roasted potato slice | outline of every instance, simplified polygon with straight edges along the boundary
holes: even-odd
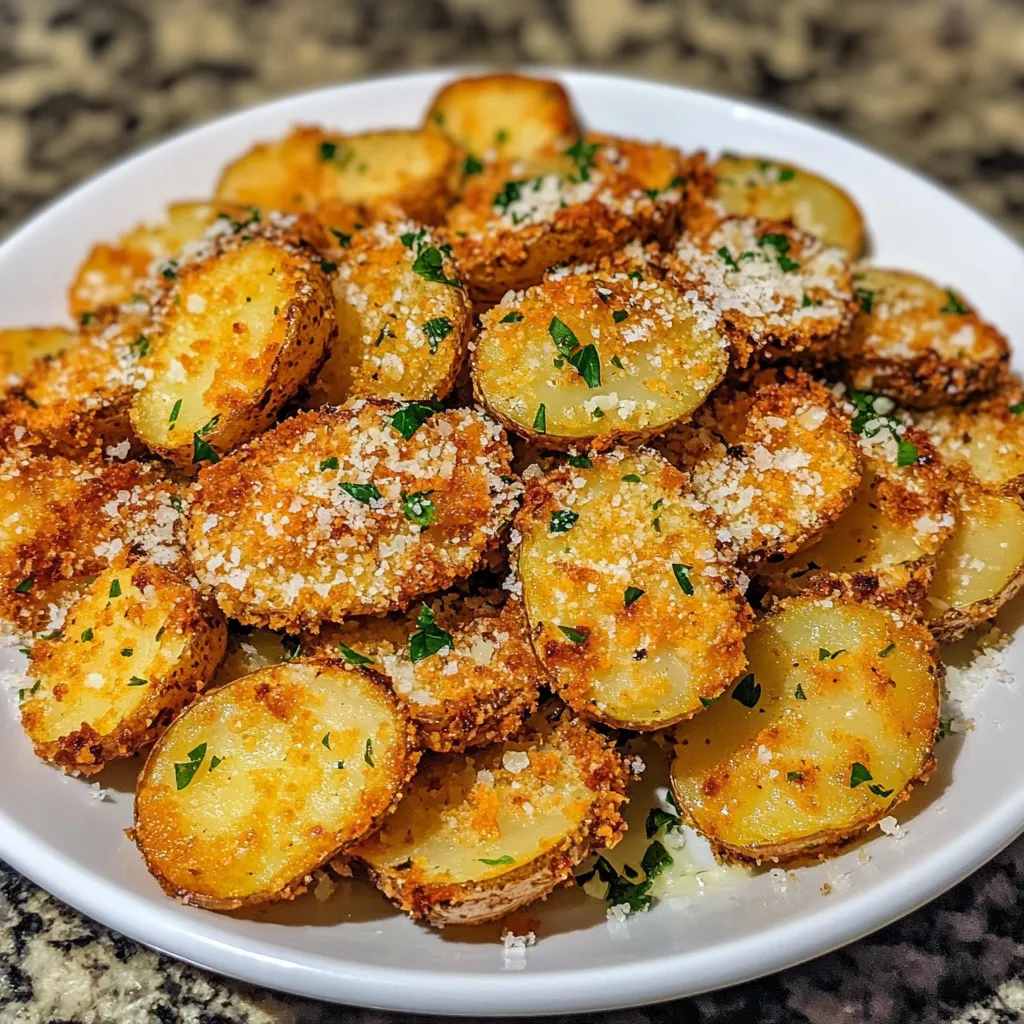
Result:
[[[190,905],[226,910],[294,897],[304,891],[313,871],[366,835],[390,812],[418,762],[406,716],[379,675],[335,662],[292,662],[262,669],[211,692],[178,717],[153,748],[140,777],[136,794],[134,837],[148,868],[168,894]]]
[[[606,446],[617,441],[644,439],[689,416],[721,379],[728,365],[728,343],[706,311],[695,308],[671,283],[665,282],[638,249],[591,267],[583,266],[550,272],[542,284],[521,293],[511,293],[484,315],[473,353],[473,378],[478,399],[508,427],[525,436],[542,439],[547,448],[565,448],[582,442]]]
[[[524,160],[497,160],[469,179],[461,198],[448,212],[447,223],[455,256],[475,301],[497,301],[505,292],[540,283],[545,270],[559,264],[584,262],[615,251],[631,238],[669,240],[679,231],[690,198],[707,175],[702,153],[686,158],[675,148],[588,133],[564,151],[549,150]]]
[[[843,346],[847,383],[854,389],[886,395],[914,409],[965,401],[978,392],[988,391],[1008,380],[1009,350],[1007,340],[995,327],[981,319],[960,295],[923,277],[904,271],[867,267],[858,271],[854,283],[861,306]]]
[[[35,367],[38,362],[57,356],[75,343],[76,335],[64,327],[24,327],[20,328],[0,328],[0,400],[10,391],[22,385],[25,375]]]
[[[315,638],[302,642],[303,654],[323,652],[356,664],[370,663],[388,677],[396,694],[406,706],[422,746],[441,752],[501,741],[516,733],[524,716],[536,709],[539,690],[547,678],[533,651],[522,603],[516,598],[490,593],[478,596],[452,594],[424,603],[402,616],[353,618],[338,626],[328,626]]]
[[[144,381],[132,400],[130,415],[136,433],[152,451],[182,466],[214,459],[269,427],[285,403],[318,371],[336,336],[334,299],[320,259],[313,250],[269,226],[258,232],[256,227],[247,232],[220,233],[190,261],[172,269],[173,285],[155,307]]]
[[[459,78],[445,85],[435,96],[424,123],[435,125],[477,161],[496,158],[517,159],[526,158],[546,149],[564,149],[579,132],[569,96],[557,81],[512,74],[491,74],[480,76]]]
[[[669,273],[687,293],[691,292],[719,320],[720,328],[729,337],[737,366],[745,366],[759,353],[762,359],[782,357],[815,360],[833,356],[839,339],[848,331],[856,307],[851,270],[845,253],[784,222],[759,220],[752,217],[730,217],[717,223],[709,232],[685,234],[665,260]]]
[[[764,220],[789,221],[802,231],[820,238],[824,244],[844,249],[852,259],[860,256],[864,248],[865,228],[862,214],[853,199],[835,184],[794,165],[757,158],[726,154],[710,168],[716,180],[713,196],[728,215],[753,216]]]
[[[398,809],[380,831],[352,852],[366,864],[380,889],[410,915],[436,926],[485,923],[548,895],[559,883],[571,879],[573,867],[594,851],[614,846],[626,828],[620,813],[629,774],[610,743],[579,720],[549,708],[533,717],[518,738],[465,754],[428,754]]]
[[[219,218],[238,223],[248,222],[253,216],[253,210],[237,203],[181,202],[170,205],[164,216],[153,223],[139,225],[123,235],[114,244],[102,243],[95,245],[78,271],[69,289],[69,309],[75,319],[87,327],[91,314],[107,307],[120,307],[149,292],[148,280],[157,264],[179,255],[188,244],[198,242]]]
[[[22,635],[46,627],[51,617],[51,607],[74,595],[85,579],[103,571],[116,557],[127,551],[174,569],[183,561],[180,488],[161,477],[158,471],[131,461],[80,465],[58,456],[34,455],[26,451],[14,451],[0,459],[0,617]]]
[[[475,570],[514,510],[521,485],[508,475],[511,452],[500,427],[479,411],[463,410],[436,413],[427,405],[355,400],[345,406],[298,414],[199,474],[189,515],[188,544],[193,565],[202,583],[212,588],[223,611],[244,623],[283,629],[318,631],[321,623],[361,613],[381,613],[405,608],[416,596],[443,589]]]
[[[935,643],[924,625],[873,605],[830,593],[791,598],[762,620],[747,639],[748,672],[730,691],[699,717],[676,728],[672,785],[685,819],[726,856],[748,860],[785,860],[833,848],[876,825],[933,767],[932,751],[939,720],[940,659]]]
[[[60,633],[34,643],[27,673],[39,684],[21,706],[21,720],[38,756],[67,772],[96,773],[112,760],[128,757],[156,739],[182,708],[192,701],[213,676],[225,651],[226,623],[218,608],[179,576],[148,561],[127,565],[122,561],[101,573],[70,609]]]
[[[958,497],[955,528],[939,554],[933,578],[923,607],[930,627],[939,640],[946,642],[957,639],[976,625],[989,619],[1024,586],[1024,503],[1019,496],[989,493],[975,486],[964,485]]]
[[[702,431],[678,465],[689,473],[693,494],[714,510],[748,568],[790,555],[818,539],[843,514],[860,482],[862,459],[857,440],[830,391],[802,373],[777,374],[770,371],[756,375],[747,387],[719,389],[712,403],[698,412],[697,425]],[[672,461],[675,440],[670,436],[658,445]]]
[[[452,259],[429,230],[409,221],[379,222],[350,236],[342,235],[334,284],[339,337],[313,388],[313,401],[339,404],[351,397],[384,397],[420,401],[447,396],[461,367],[472,328],[471,308]]]
[[[715,698],[744,666],[743,641],[752,621],[734,569],[716,534],[718,523],[704,505],[688,497],[688,479],[655,452],[618,450],[591,458],[591,468],[566,467],[531,481],[514,528],[522,537],[516,560],[535,649],[560,695],[580,713],[614,726],[643,730],[658,729],[695,714]]]
[[[842,578],[851,591],[864,598],[876,596],[885,600],[919,605],[932,579],[939,553],[953,530],[955,519],[955,485],[940,457],[923,432],[905,427],[874,408],[886,408],[887,399],[856,395],[860,409],[846,402],[843,410],[852,416],[864,459],[864,472],[860,486],[845,512],[821,539],[789,559],[764,568],[761,582],[777,595],[793,594],[824,578]]]
[[[962,472],[966,472],[987,488],[1010,494],[1020,494],[1024,489],[1024,402],[1020,387],[1014,386],[994,395],[985,397],[961,406],[945,405],[915,414],[914,421],[919,428],[926,432],[945,460]]]
[[[372,211],[393,213],[399,211],[422,223],[437,223],[452,200],[459,170],[460,150],[446,135],[430,124],[419,130],[396,130],[347,135],[312,127],[298,127],[280,141],[260,144],[225,168],[216,189],[217,199],[279,210],[314,212],[321,204],[344,202]]]

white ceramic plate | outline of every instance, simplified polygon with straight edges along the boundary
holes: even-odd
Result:
[[[1024,716],[1015,683],[988,686],[970,708],[977,730],[941,744],[937,774],[898,814],[907,834],[901,842],[880,834],[866,845],[868,864],[856,848],[830,864],[800,870],[798,882],[781,891],[765,872],[740,890],[706,894],[690,903],[664,902],[619,928],[605,924],[603,905],[566,890],[537,910],[539,943],[523,958],[507,962],[494,930],[433,932],[412,924],[369,888],[348,883],[326,904],[307,898],[258,913],[225,915],[181,907],[164,897],[121,830],[130,823],[132,772],[118,768],[102,776],[112,799],[96,801],[87,785],[36,762],[11,708],[0,708],[0,856],[57,896],[118,931],[190,963],[293,993],[379,1008],[450,1014],[555,1013],[643,1004],[735,983],[797,963],[864,935],[929,900],[984,863],[1024,828],[1024,792],[1016,773]],[[816,127],[741,102],[667,86],[597,74],[560,74],[587,123],[600,130],[716,151],[722,148],[789,159],[836,180],[853,194],[866,214],[877,262],[922,272],[957,286],[1024,349],[1024,251],[983,218],[924,179],[868,150]],[[161,144],[110,170],[51,207],[0,246],[0,324],[63,321],[65,288],[91,243],[115,235],[176,199],[208,196],[223,164],[261,139],[279,136],[297,121],[353,130],[417,124],[431,95],[450,74],[426,73],[354,84],[300,95],[219,120]],[[1016,642],[1005,657],[1012,670],[1024,667],[1024,642]],[[1021,620],[1020,604],[1004,615],[1009,629]],[[830,896],[819,891],[829,879],[842,879]]]

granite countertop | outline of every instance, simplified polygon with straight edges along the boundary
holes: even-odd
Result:
[[[0,0],[0,235],[49,199],[117,158],[185,125],[286,92],[385,71],[459,63],[540,62],[618,70],[762,99],[804,113],[863,139],[942,180],[1021,238],[1024,230],[1024,6],[1013,0],[429,0],[49,0]],[[918,912],[865,941],[767,980],[665,1006],[583,1018],[628,1024],[644,1021],[889,1022],[951,1021],[990,1024],[1024,1020],[1024,841],[1020,841],[964,883]],[[0,1024],[190,1022],[198,1024],[382,1021],[387,1016],[280,997],[170,961],[80,916],[0,863]]]

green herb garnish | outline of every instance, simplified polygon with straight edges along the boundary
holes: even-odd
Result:
[[[749,709],[754,708],[758,702],[761,694],[761,685],[756,683],[754,674],[750,673],[741,679],[731,694],[732,698],[738,701]]]
[[[453,636],[436,625],[434,612],[423,602],[416,623],[419,628],[410,638],[410,660],[415,663],[435,654],[445,648],[453,648]]]
[[[344,482],[339,482],[339,488],[359,502],[363,504],[368,504],[374,500],[380,499],[381,495],[377,487],[372,483],[364,484]]]

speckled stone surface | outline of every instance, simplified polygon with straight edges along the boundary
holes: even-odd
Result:
[[[759,98],[813,117],[851,133],[942,180],[1022,238],[1024,231],[1024,4],[1010,0],[358,0],[316,3],[306,0],[0,0],[0,235],[49,199],[119,157],[184,126],[286,92],[380,72],[456,63],[508,65],[523,62],[595,66]],[[1022,840],[952,892],[868,940],[765,981],[660,1007],[579,1018],[619,1024],[648,1022],[867,1022],[1001,1024],[1024,1019],[1024,848]],[[387,1021],[389,1016],[274,996],[161,958],[77,914],[0,864],[0,1024],[144,1024],[294,1024]]]

